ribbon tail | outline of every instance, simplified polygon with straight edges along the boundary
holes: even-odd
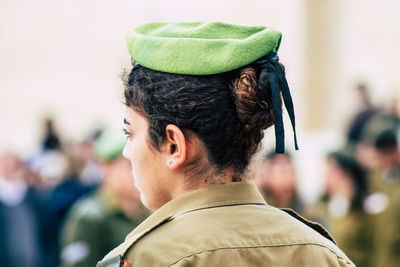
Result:
[[[275,129],[276,147],[276,153],[284,153],[285,148],[284,139],[284,129],[282,115],[282,103],[280,95],[279,78],[274,70],[272,63],[268,62],[267,64],[268,76],[270,84],[272,95],[273,109]]]
[[[283,73],[283,71],[280,71],[278,75],[283,86],[281,87],[282,89],[282,94],[285,106],[289,116],[291,123],[293,131],[294,137],[294,141],[295,149],[298,150],[298,146],[297,137],[295,126],[295,120],[294,107],[288,84],[286,79]]]
[[[295,148],[296,150],[300,149],[298,147],[297,136],[295,128],[295,119],[293,102],[291,96],[289,87],[286,78],[282,69],[278,62],[272,62],[275,72],[276,72],[280,82],[282,95],[286,109],[288,112],[289,117],[291,122],[294,135],[294,142]]]
[[[276,153],[284,153],[285,148],[284,139],[285,139],[284,132],[283,120],[282,115],[282,105],[281,92],[282,94],[282,98],[290,119],[294,135],[294,141],[295,149],[298,150],[297,133],[296,135],[295,122],[294,107],[288,84],[283,70],[279,63],[279,58],[275,52],[260,59],[255,63],[259,64],[264,65],[267,69],[272,95],[274,122],[275,126],[276,148]]]

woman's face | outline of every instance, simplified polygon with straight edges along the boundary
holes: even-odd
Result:
[[[107,164],[108,169],[107,176],[109,173],[109,179],[110,178],[107,182],[112,186],[114,191],[119,195],[125,199],[129,199],[132,202],[139,202],[140,195],[136,187],[133,185],[132,180],[131,169],[130,162],[122,156],[112,161]]]
[[[128,139],[123,151],[123,156],[130,160],[134,182],[135,185],[139,191],[141,200],[146,207],[152,210],[156,210],[170,200],[172,190],[168,170],[166,153],[162,152],[162,144],[159,151],[155,148],[151,146],[148,134],[148,123],[145,118],[131,108],[126,108],[125,119],[125,129],[127,133]]]
[[[284,155],[276,155],[273,159],[265,160],[259,171],[259,176],[257,177],[260,181],[262,188],[270,190],[274,194],[286,199],[291,198],[295,194],[296,186],[296,175],[294,167],[292,163],[288,157]]]
[[[348,197],[352,197],[354,193],[354,186],[351,178],[339,165],[334,159],[328,157],[327,162],[327,166],[325,176],[325,189],[327,194],[331,197],[337,196],[338,195]]]

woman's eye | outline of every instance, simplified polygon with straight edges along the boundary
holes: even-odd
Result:
[[[128,138],[130,135],[130,134],[124,127],[122,130],[126,137]]]

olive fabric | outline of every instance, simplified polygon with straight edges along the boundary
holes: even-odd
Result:
[[[279,48],[281,39],[281,32],[270,27],[262,26],[245,26],[216,22],[165,23],[164,21],[159,23],[151,23],[138,26],[127,34],[127,44],[129,52],[134,61],[144,66],[153,70],[170,73],[193,75],[205,75],[216,74],[233,70],[246,65],[272,52],[277,52]]]
[[[372,193],[369,197],[379,195],[382,197],[386,198],[386,201],[377,201],[376,197],[375,200],[374,205],[381,205],[380,209],[371,215],[374,223],[376,226],[373,230],[375,240],[375,244],[379,244],[375,249],[373,262],[374,266],[387,267],[395,267],[399,266],[400,258],[400,178],[398,174],[396,178],[390,177],[386,177],[383,172],[376,170],[370,174],[370,176],[372,187]],[[400,164],[396,167],[400,170]]]
[[[139,217],[135,219],[127,217],[114,203],[117,197],[108,192],[103,189],[99,189],[96,193],[85,198],[75,204],[68,215],[62,233],[61,266],[66,267],[80,267],[93,266],[107,254],[112,249],[123,241],[127,234],[135,228],[142,221],[146,218],[147,213],[139,214]]]
[[[376,241],[374,233],[376,227],[379,227],[374,220],[373,216],[362,210],[351,208],[350,201],[342,198],[338,198],[328,199],[328,196],[324,196],[321,200],[308,207],[304,212],[305,216],[319,222],[327,228],[338,246],[353,262],[357,266],[364,267],[381,266],[374,263],[376,252],[380,245]]]
[[[97,266],[101,267],[119,266],[115,263],[119,258],[121,266],[255,266],[355,266],[332,241],[320,234],[326,232],[319,226],[312,228],[303,223],[307,221],[297,216],[292,216],[283,211],[268,205],[264,200],[252,182],[236,182],[219,185],[213,185],[189,192],[170,201],[159,209],[128,235],[124,243],[109,253]]]
[[[372,216],[369,215],[362,211],[349,211],[346,215],[339,217],[330,217],[330,223],[331,227],[330,231],[338,245],[357,266],[365,267],[382,266],[380,265],[375,265],[373,260],[375,256],[375,252],[379,244],[375,242],[373,233],[376,226]]]

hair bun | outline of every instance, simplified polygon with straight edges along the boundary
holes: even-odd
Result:
[[[238,78],[233,80],[232,87],[233,95],[235,99],[236,110],[238,115],[238,117],[242,124],[245,132],[249,132],[255,130],[261,130],[265,129],[273,124],[273,120],[271,100],[271,94],[269,86],[265,88],[258,86],[257,79],[257,74],[255,69],[251,67],[246,67],[242,69]]]

